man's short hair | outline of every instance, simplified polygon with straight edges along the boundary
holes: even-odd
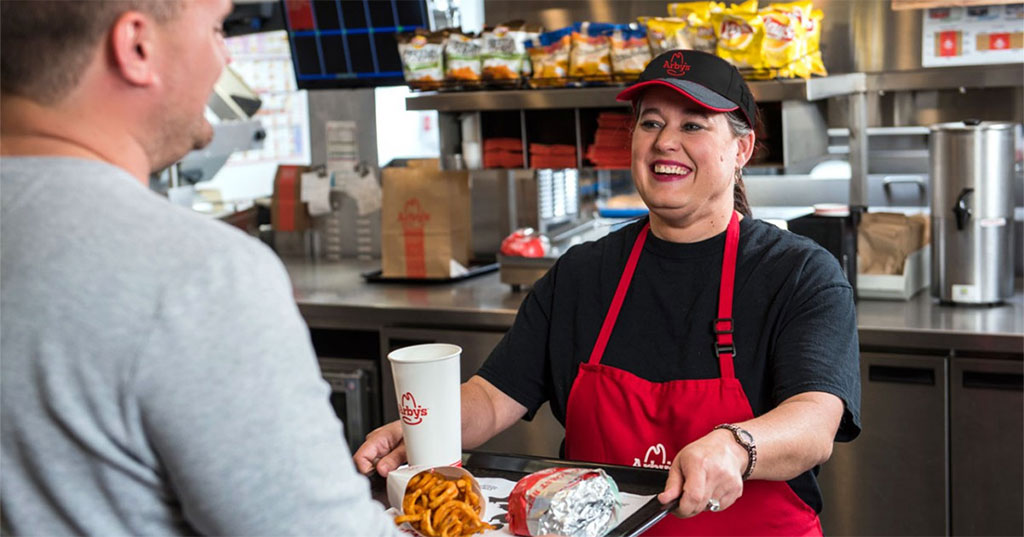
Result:
[[[65,96],[76,86],[99,44],[121,13],[133,10],[148,14],[161,24],[172,19],[180,12],[181,0],[3,0],[0,4],[0,92],[27,97],[44,104],[52,104]]]

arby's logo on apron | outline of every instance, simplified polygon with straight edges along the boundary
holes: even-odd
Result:
[[[401,395],[401,402],[399,410],[400,415],[403,422],[408,425],[416,425],[422,422],[428,412],[427,408],[419,406],[411,392],[407,392]]]
[[[667,450],[663,444],[659,443],[647,448],[642,460],[639,458],[634,458],[633,465],[635,467],[649,468],[666,470],[670,468],[670,462],[668,458]]]

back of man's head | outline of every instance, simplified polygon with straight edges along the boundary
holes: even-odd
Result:
[[[0,89],[5,94],[19,95],[44,104],[52,104],[62,99],[76,86],[100,43],[122,13],[132,10],[148,14],[160,24],[170,20],[180,12],[182,0],[3,0],[0,7]]]

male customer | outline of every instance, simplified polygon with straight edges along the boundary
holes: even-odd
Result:
[[[268,249],[236,230],[172,205],[144,187],[150,174],[211,141],[212,129],[204,118],[204,104],[228,59],[220,26],[231,8],[230,0],[4,1],[0,4],[0,153],[0,230],[0,340],[2,391],[0,514],[5,534],[181,535],[393,535],[394,526],[369,494],[368,482],[356,473],[319,373],[306,329],[294,303],[286,272]]]

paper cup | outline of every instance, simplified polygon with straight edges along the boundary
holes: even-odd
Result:
[[[395,350],[388,354],[394,378],[398,410],[401,421],[409,465],[427,467],[460,465],[462,452],[461,431],[460,364],[461,348],[452,344],[435,343],[407,347]]]
[[[424,467],[404,466],[389,473],[387,479],[387,495],[390,505],[400,513],[405,515],[402,504],[408,483],[414,476],[426,471],[439,473],[449,479],[458,479],[466,475],[471,479],[473,492],[481,499],[481,511],[480,516],[481,520],[486,521],[487,497],[483,493],[479,484],[472,474],[464,469],[452,466]]]

